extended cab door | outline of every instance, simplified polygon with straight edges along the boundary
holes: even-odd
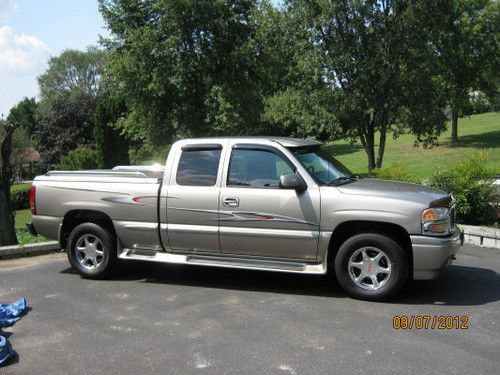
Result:
[[[279,179],[282,174],[295,173],[306,174],[302,167],[291,156],[286,150],[277,146],[245,143],[228,144],[228,153],[226,158],[230,158],[225,167],[220,196],[220,244],[222,253],[266,257],[311,260],[316,260],[320,223],[320,195],[318,186],[311,182],[310,176],[303,176],[308,184],[307,190],[301,192],[279,188]]]
[[[218,228],[218,218],[221,172],[223,161],[222,153],[224,144],[218,142],[211,144],[194,142],[178,145],[172,150],[175,154],[166,188],[166,214],[168,246],[173,252],[220,252]]]

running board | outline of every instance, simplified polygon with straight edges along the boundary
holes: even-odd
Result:
[[[178,264],[187,264],[192,265],[242,269],[271,271],[308,274],[326,274],[326,267],[324,263],[318,264],[310,264],[302,262],[285,261],[267,260],[263,259],[212,255],[194,255],[176,254],[143,249],[124,249],[118,256],[121,259],[127,259],[140,260],[163,263]]]

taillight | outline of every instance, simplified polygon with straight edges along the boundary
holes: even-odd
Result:
[[[31,211],[32,214],[35,215],[37,214],[36,203],[36,186],[32,185],[29,191],[29,199]]]

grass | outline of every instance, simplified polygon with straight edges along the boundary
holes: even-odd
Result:
[[[48,241],[45,237],[39,236],[34,236],[29,233],[25,228],[25,223],[31,221],[32,216],[30,209],[21,210],[15,211],[15,228],[18,241],[20,245],[24,245],[30,243],[34,243]]]
[[[383,168],[391,168],[400,169],[414,176],[420,181],[430,176],[437,168],[448,166],[464,157],[466,153],[479,149],[488,149],[489,158],[488,167],[492,169],[494,173],[500,174],[500,112],[491,112],[458,119],[458,126],[459,144],[454,147],[450,146],[451,127],[448,123],[448,130],[442,134],[433,148],[427,149],[420,147],[414,147],[414,137],[406,133],[395,140],[388,136],[383,164]],[[366,154],[360,143],[351,144],[347,140],[328,142],[325,146],[327,150],[349,168],[353,173],[362,174],[367,174],[367,161]]]

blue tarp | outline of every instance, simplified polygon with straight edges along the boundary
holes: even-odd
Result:
[[[12,325],[20,319],[22,315],[26,310],[26,302],[24,298],[23,298],[10,305],[4,304],[0,304],[0,328]],[[2,336],[0,336],[0,366],[8,360],[13,354],[13,352],[9,341]]]

